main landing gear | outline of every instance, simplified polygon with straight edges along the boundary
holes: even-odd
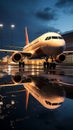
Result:
[[[51,69],[55,69],[56,67],[55,61],[54,63],[52,58],[52,62],[51,63],[47,61],[49,60],[47,58],[46,61],[44,63],[44,68]]]

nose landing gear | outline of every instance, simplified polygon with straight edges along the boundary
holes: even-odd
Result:
[[[47,62],[44,62],[44,68],[49,68],[49,64],[51,63]]]
[[[43,68],[51,69],[55,69],[56,67],[56,65],[54,61],[53,62],[53,58],[52,57],[52,62],[48,62],[48,60],[47,58],[43,65],[45,67]]]

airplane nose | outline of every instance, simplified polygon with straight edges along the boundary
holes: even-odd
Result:
[[[58,40],[54,42],[54,47],[56,47],[57,51],[57,55],[58,53],[62,53],[66,48],[66,45],[64,40],[63,39],[61,40],[58,41]]]
[[[66,49],[66,45],[64,40],[63,42],[59,42],[58,51],[59,53],[64,51]]]
[[[65,51],[66,47],[66,44],[64,40],[60,43],[61,45],[61,46]]]
[[[64,49],[66,48],[66,44],[64,40],[60,40],[56,42],[57,47],[60,47]]]
[[[62,46],[58,48],[59,53],[60,52],[63,52],[65,50],[64,46]]]
[[[60,46],[64,46],[65,45],[65,41],[62,39],[63,40],[59,40],[58,43]]]

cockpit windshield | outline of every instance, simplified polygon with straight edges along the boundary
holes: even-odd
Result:
[[[52,39],[58,39],[58,37],[56,36],[52,36]]]
[[[60,35],[58,38],[59,39],[63,39]]]
[[[55,39],[64,39],[60,36],[49,36],[51,37],[46,37],[45,41],[46,40]]]
[[[50,37],[46,37],[45,41],[46,40],[50,40],[52,38]]]
[[[60,105],[64,102],[56,103],[52,103],[48,101],[44,101],[46,102],[46,104],[54,106],[55,105]]]

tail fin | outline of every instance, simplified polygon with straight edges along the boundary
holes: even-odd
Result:
[[[26,110],[27,110],[29,97],[29,93],[27,89],[25,92],[26,98],[26,103],[25,101],[26,105]]]
[[[25,41],[26,45],[29,44],[29,40],[28,36],[27,27],[25,27]]]

